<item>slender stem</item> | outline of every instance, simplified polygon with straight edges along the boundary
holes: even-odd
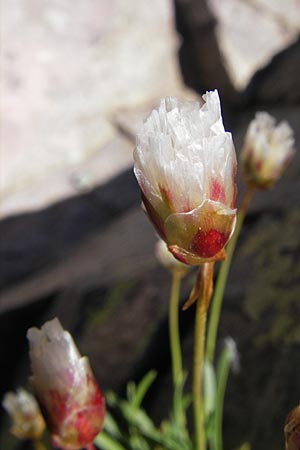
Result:
[[[182,276],[179,271],[174,270],[172,273],[172,283],[170,296],[169,303],[169,333],[172,367],[173,385],[175,389],[178,384],[182,382],[183,377],[182,366],[182,361],[179,329],[178,310],[180,287],[181,280]]]
[[[42,443],[43,442],[39,440],[35,440],[33,441],[32,442],[33,448],[36,450],[47,450],[47,447]]]
[[[195,450],[206,450],[205,424],[205,420],[203,408],[202,391],[202,377],[204,357],[206,323],[207,311],[212,289],[213,263],[204,263],[200,268],[202,278],[200,287],[199,296],[196,305],[196,312],[194,338],[194,350],[193,373],[193,387],[192,385],[193,397],[194,424],[195,440]]]
[[[206,357],[208,361],[213,362],[214,358],[217,334],[224,291],[229,272],[233,254],[244,220],[249,204],[253,194],[252,190],[248,189],[245,193],[238,212],[236,225],[234,233],[226,248],[226,260],[221,264],[213,296],[209,319],[206,352]]]
[[[218,382],[216,404],[216,408],[214,418],[215,424],[214,429],[215,445],[214,450],[223,450],[222,428],[223,424],[223,410],[225,391],[229,373],[231,360],[231,356],[229,350],[225,348],[220,357],[217,370],[217,376]]]

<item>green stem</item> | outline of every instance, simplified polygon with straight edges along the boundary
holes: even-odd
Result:
[[[214,450],[223,450],[222,428],[224,397],[228,378],[231,362],[231,358],[230,351],[225,348],[220,357],[217,370],[217,377],[218,383],[216,399],[216,408],[214,418],[214,429],[215,443]]]
[[[206,357],[208,361],[213,362],[214,358],[217,334],[224,291],[227,280],[234,251],[244,220],[253,192],[249,188],[245,193],[238,212],[236,225],[234,233],[226,248],[226,260],[221,264],[213,296],[209,319],[207,340],[206,353]]]
[[[172,273],[172,283],[170,296],[169,303],[169,331],[170,345],[172,365],[172,371],[174,391],[183,380],[182,361],[179,329],[178,310],[179,300],[180,286],[182,275],[179,271],[174,270]]]
[[[194,336],[194,350],[193,373],[193,381],[192,385],[193,397],[194,426],[195,438],[195,450],[206,450],[205,421],[203,408],[202,387],[202,380],[204,356],[205,338],[207,311],[211,294],[213,270],[213,263],[205,263],[200,267],[201,273],[201,283],[199,297],[196,303],[196,312]]]

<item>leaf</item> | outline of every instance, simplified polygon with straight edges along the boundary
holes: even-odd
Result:
[[[137,434],[133,435],[135,436],[131,436],[130,440],[129,440],[132,450],[151,450],[147,442],[141,435]]]
[[[153,370],[152,370],[145,375],[137,386],[135,392],[135,396],[133,401],[132,402],[133,406],[137,407],[138,408],[141,404],[143,400],[151,385],[155,379],[157,375],[157,373]]]
[[[102,450],[126,450],[126,449],[111,437],[103,431],[101,433],[97,435],[94,441],[95,444]]]
[[[104,430],[112,436],[116,438],[121,438],[122,435],[120,431],[117,423],[111,414],[107,411],[106,410],[104,426]]]

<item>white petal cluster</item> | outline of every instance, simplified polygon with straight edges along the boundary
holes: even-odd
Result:
[[[39,439],[45,428],[45,424],[38,404],[34,396],[24,389],[20,388],[15,392],[9,392],[5,394],[2,404],[4,408],[8,413],[12,420],[12,426],[10,430],[12,434],[21,439],[29,439],[34,440]]]
[[[32,371],[32,382],[36,391],[40,394],[46,389],[54,388],[62,392],[69,388],[73,388],[77,389],[81,385],[83,389],[87,373],[90,369],[87,358],[81,356],[70,334],[63,329],[58,319],[57,318],[45,323],[40,329],[34,328],[29,329],[27,335],[30,345],[30,355]]]
[[[255,118],[250,124],[246,135],[245,142],[246,146],[245,151],[253,152],[252,157],[260,161],[266,166],[265,170],[269,172],[274,171],[281,171],[283,164],[295,153],[293,131],[286,121],[282,121],[276,126],[275,118],[266,112],[257,112]]]
[[[137,143],[134,153],[135,173],[139,183],[145,195],[152,205],[156,208],[164,200],[161,193],[161,188],[171,193],[176,212],[191,210],[199,206],[211,196],[211,186],[213,182],[218,182],[225,190],[226,204],[230,205],[234,196],[233,173],[236,166],[236,160],[231,133],[225,132],[222,120],[219,96],[217,91],[212,91],[203,96],[205,102],[201,108],[198,102],[181,102],[174,97],[170,97],[162,100],[158,109],[153,110],[137,136]]]
[[[5,396],[2,405],[11,416],[13,418],[22,418],[22,416],[28,417],[33,416],[40,413],[39,407],[34,397],[28,392],[21,388],[19,388],[16,393],[12,392],[8,392]]]

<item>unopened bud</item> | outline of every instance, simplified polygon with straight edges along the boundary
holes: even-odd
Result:
[[[265,112],[256,113],[255,119],[251,121],[246,134],[243,147],[241,153],[241,159],[245,181],[250,188],[257,189],[267,189],[271,187],[281,175],[295,151],[294,146],[294,142],[293,131],[287,122],[280,122],[276,127],[274,117]]]
[[[33,395],[21,388],[19,388],[16,393],[12,392],[9,392],[5,394],[2,404],[5,409],[11,417],[13,423],[10,430],[13,435],[20,439],[29,439],[33,441],[39,440],[45,428],[45,423],[37,402]]]
[[[31,381],[40,404],[44,413],[53,446],[66,450],[78,450],[91,444],[96,436],[101,430],[103,423],[105,411],[104,399],[96,382],[87,358],[81,356],[70,334],[63,329],[58,319],[54,319],[45,323],[40,329],[34,328],[29,329],[27,335],[29,340],[31,365],[33,374]]]

